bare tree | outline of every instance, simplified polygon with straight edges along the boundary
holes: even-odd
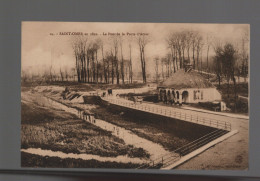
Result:
[[[170,54],[167,54],[165,58],[166,74],[166,77],[169,77],[170,75],[170,66],[171,62],[170,59],[171,61],[170,56],[171,58]]]
[[[165,62],[165,58],[163,58],[165,57],[161,58],[161,70],[162,78],[164,81],[165,77],[164,68]]]
[[[139,47],[140,55],[141,69],[142,71],[143,83],[146,83],[146,65],[145,52],[145,48],[147,44],[149,41],[148,37],[144,35],[140,35],[142,36],[138,36],[137,41]]]
[[[170,49],[172,62],[174,74],[176,72],[178,68],[177,65],[177,52],[176,45],[176,41],[175,37],[176,38],[174,33],[173,33],[168,36],[170,37],[166,39],[166,41],[168,45],[168,46]]]
[[[130,41],[129,46],[129,78],[131,84],[133,80],[132,62],[132,46]]]
[[[207,55],[207,68],[206,69],[208,73],[209,73],[209,52],[212,42],[212,35],[211,34],[207,34],[206,41]],[[208,80],[209,78],[209,74],[208,75]]]
[[[111,53],[113,56],[114,60],[112,62],[112,84],[114,81],[114,68],[115,66],[115,71],[117,84],[121,83],[120,82],[119,79],[120,81],[119,65],[118,56],[119,40],[119,37],[117,36],[113,36],[112,39],[112,44]]]
[[[75,36],[73,40],[72,41],[72,46],[74,51],[74,55],[76,60],[76,67],[78,79],[78,82],[86,82],[86,63],[87,45],[87,38],[83,36]]]
[[[196,62],[195,55],[197,44],[198,39],[199,35],[200,34],[196,31],[193,31],[192,35],[191,36],[191,43],[192,51],[193,65],[193,69],[197,68],[196,67]]]
[[[191,31],[187,31],[185,32],[186,34],[186,47],[188,59],[189,64],[190,62],[190,50],[192,43],[193,32]]]
[[[95,60],[94,65],[96,64],[96,83],[98,83],[99,76],[100,74],[99,75],[99,70],[101,66],[98,60],[98,51],[100,47],[101,43],[102,45],[101,39],[96,39],[93,46],[95,54],[95,58],[96,62]]]
[[[197,57],[197,68],[199,71],[199,56],[203,46],[203,39],[201,35],[198,35],[197,40],[195,45],[196,49]]]
[[[64,73],[66,81],[68,81],[69,77],[69,73],[67,69],[68,68],[65,68]]]
[[[62,83],[64,80],[64,75],[61,69],[61,66],[60,68],[60,75]]]
[[[187,44],[187,40],[186,42],[187,38],[187,35],[185,31],[183,31],[179,33],[180,38],[180,42],[181,44],[180,45],[182,53],[182,59],[180,60],[182,60],[180,65],[181,67],[182,69],[184,64],[185,58],[185,53],[184,55]]]
[[[53,79],[53,74],[52,65],[50,65],[49,70],[50,80],[52,83]]]
[[[123,51],[123,41],[122,37],[120,37],[119,42],[121,57],[121,61],[120,63],[121,77],[123,85],[125,82],[124,78],[125,80],[125,75],[124,70],[125,72],[124,68],[124,64]]]
[[[102,40],[101,39],[100,44],[101,51],[103,63],[103,71],[104,79],[105,83],[108,83],[108,79],[107,68],[107,62],[104,57],[104,44]]]
[[[157,55],[154,59],[155,65],[155,76],[157,77],[155,77],[157,84],[159,80],[159,58]]]
[[[246,79],[248,75],[248,69],[249,53],[249,34],[248,30],[245,30],[243,35],[242,38],[241,56],[242,60],[241,67],[241,74],[244,78],[244,82],[246,82]]]

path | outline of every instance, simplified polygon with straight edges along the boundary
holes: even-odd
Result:
[[[215,119],[210,116],[206,113],[202,112],[198,112],[191,110],[187,110],[165,106],[157,104],[148,103],[148,102],[139,103],[135,103],[131,101],[125,99],[112,97],[108,96],[109,97],[102,97],[102,99],[111,103],[129,108],[143,111],[161,115],[168,117],[179,119],[185,121],[192,122],[198,124],[204,125],[221,129],[224,129],[230,131],[231,129],[231,125],[230,123],[226,121],[222,121],[221,119]]]
[[[202,112],[212,114],[223,116],[236,118],[240,119],[244,119],[248,120],[249,118],[249,116],[240,114],[235,114],[222,112],[218,112],[202,109],[196,108],[186,105],[184,105],[180,108],[182,109],[191,110],[199,112]]]

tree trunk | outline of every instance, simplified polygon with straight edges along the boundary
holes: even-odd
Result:
[[[207,53],[207,72],[209,73],[208,61],[209,48],[209,44],[208,46]],[[209,79],[209,74],[208,75],[208,81]]]
[[[217,77],[218,77],[219,86],[220,88],[221,77],[218,73]]]
[[[171,47],[171,52],[172,58],[173,68],[174,74],[176,72],[175,61],[175,49],[174,51],[173,47]]]
[[[129,48],[130,48],[130,59],[129,72],[130,83],[132,83],[132,75],[133,77],[132,69],[132,65],[131,52],[131,44]]]
[[[96,57],[96,83],[98,83],[99,75],[99,70],[98,63],[97,50],[95,51]]]
[[[90,60],[90,55],[88,55],[87,58],[87,79],[88,79],[87,81],[89,84],[90,80],[90,72],[89,68]]]
[[[195,69],[195,49],[194,46],[192,52],[193,50],[193,69]]]
[[[197,49],[197,69],[199,72],[199,51]]]
[[[230,82],[229,77],[227,83],[228,81],[227,89],[227,93],[229,99],[229,89],[230,87],[229,80]]]

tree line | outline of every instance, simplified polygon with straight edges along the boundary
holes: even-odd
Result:
[[[217,65],[215,60],[218,55],[219,57],[219,48],[222,43],[218,38],[209,33],[209,34],[203,36],[200,32],[196,31],[188,30],[183,31],[175,32],[170,33],[166,39],[166,44],[168,47],[169,51],[166,55],[161,57],[157,56],[154,57],[155,75],[155,79],[158,83],[159,79],[163,80],[168,77],[172,75],[177,71],[184,68],[185,64],[190,64],[193,68],[199,72],[203,72],[215,74],[217,75],[219,80],[219,85],[221,81],[221,77],[226,76],[223,74],[219,75],[219,65]],[[248,74],[248,61],[249,57],[248,46],[248,33],[246,30],[239,40],[239,44],[232,42],[227,43],[232,46],[235,50],[235,57],[236,55],[235,63],[231,65],[225,62],[232,61],[224,59],[222,55],[219,59],[224,63],[220,67],[228,72],[229,69],[234,69],[234,76],[247,78]],[[208,56],[210,51],[215,53],[215,55]]]
[[[72,42],[73,52],[74,50],[75,63],[77,78],[77,82],[98,83],[100,82],[105,83],[119,84],[120,83],[124,84],[127,80],[128,84],[133,82],[132,49],[132,41],[128,41],[119,36],[114,35],[108,39],[106,51],[104,48],[104,42],[99,38],[90,41],[87,37],[81,36],[75,37]],[[138,36],[135,41],[139,48],[140,57],[140,61],[142,73],[143,82],[146,83],[146,70],[145,49],[146,45],[149,41],[146,36]],[[128,55],[129,59],[125,58],[124,52],[128,52],[130,54]],[[101,57],[98,57],[98,50],[100,53]],[[122,50],[127,48],[127,51]]]
[[[75,67],[69,70],[60,67],[56,72],[50,64],[49,70],[45,71],[42,76],[46,81],[69,81],[73,80],[82,83],[95,83],[118,84],[133,83],[133,62],[139,66],[141,71],[141,75],[143,83],[147,83],[147,44],[151,42],[151,37],[145,35],[136,37],[132,39],[128,39],[121,36],[111,36],[106,40],[99,38],[91,39],[87,36],[80,36],[74,36],[70,42],[73,52]],[[203,71],[216,74],[220,83],[223,77],[227,76],[225,72],[230,73],[228,70],[233,67],[226,62],[231,61],[225,59],[223,54],[225,46],[221,46],[219,39],[211,34],[204,34],[195,30],[183,30],[181,31],[171,31],[165,38],[165,47],[167,51],[164,56],[155,55],[154,59],[154,76],[156,81],[167,78],[180,69],[184,68],[186,64],[189,64],[198,71]],[[240,46],[229,43],[235,50],[235,63],[231,63],[234,68],[234,75],[237,76],[247,77],[248,73],[248,61],[249,57],[248,50],[248,34],[246,33],[242,36]],[[35,76],[29,76],[27,72],[23,70],[22,75],[23,81],[30,80]],[[133,60],[133,53],[138,54],[137,60]],[[210,51],[216,55],[208,56]],[[133,49],[134,46],[138,48]]]

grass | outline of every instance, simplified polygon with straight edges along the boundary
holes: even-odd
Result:
[[[230,112],[235,113],[248,113],[248,102],[243,101],[238,99],[237,101],[236,101],[234,93],[234,85],[231,83],[229,86],[229,94],[228,91],[228,84],[223,84],[219,86],[217,86],[217,88],[220,92],[223,100],[231,110]],[[249,95],[248,87],[248,83],[240,83],[238,84],[237,85],[237,95],[243,96],[244,97],[248,97]]]
[[[88,160],[76,159],[68,158],[62,159],[58,157],[38,156],[40,155],[31,154],[23,152],[21,154],[21,166],[24,167],[37,167],[56,168],[136,168],[141,165],[137,164],[127,163],[107,162],[102,162],[95,160]]]
[[[126,145],[123,140],[118,138],[114,136],[109,132],[101,129],[91,124],[78,119],[73,115],[63,111],[55,110],[39,107],[35,105],[22,103],[22,114],[21,137],[22,148],[37,148],[48,149],[54,151],[61,151],[67,153],[85,153],[98,155],[103,156],[108,156],[115,157],[119,155],[127,155],[130,157],[149,157],[146,151],[142,149],[133,147],[132,145]]]

